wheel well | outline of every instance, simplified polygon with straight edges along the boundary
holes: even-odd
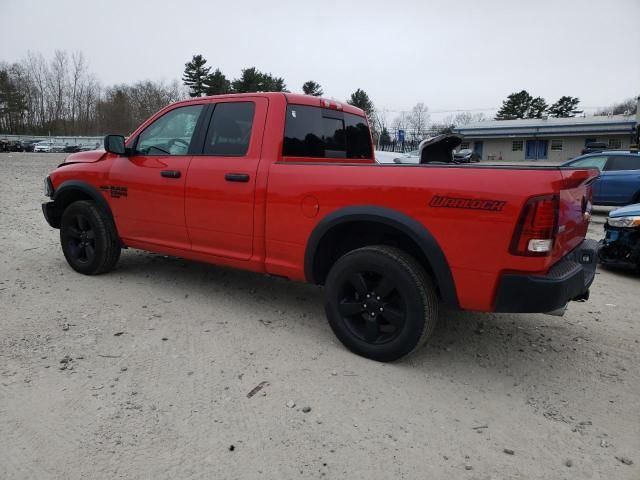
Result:
[[[102,211],[107,217],[108,221],[116,234],[117,236],[117,228],[110,208],[103,196],[92,186],[79,182],[65,182],[58,189],[53,198],[55,206],[55,218],[53,220],[59,227],[64,210],[73,202],[81,200],[85,200],[94,202],[97,208]]]
[[[59,194],[61,195],[56,196],[56,203],[58,208],[61,215],[68,206],[72,203],[76,201],[83,200],[94,201],[93,197],[87,193],[81,190],[77,189],[67,189]]]
[[[417,260],[431,277],[437,287],[437,281],[430,263],[420,246],[406,233],[390,225],[372,221],[350,221],[336,225],[324,234],[318,244],[313,261],[313,276],[316,283],[323,285],[333,264],[342,256],[350,251],[363,247],[373,245],[384,245],[396,247],[406,252]]]

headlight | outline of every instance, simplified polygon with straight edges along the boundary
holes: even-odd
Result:
[[[640,216],[628,216],[624,217],[608,218],[608,222],[610,226],[617,227],[627,228],[640,226]]]
[[[45,196],[49,197],[53,197],[52,196],[54,192],[52,183],[49,177],[47,175],[44,180],[44,192]]]

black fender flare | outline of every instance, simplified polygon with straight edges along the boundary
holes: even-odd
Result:
[[[54,203],[56,212],[58,216],[58,226],[63,213],[63,209],[59,202],[67,195],[73,194],[73,192],[80,192],[90,197],[95,202],[99,209],[103,211],[107,217],[114,231],[118,236],[116,226],[112,211],[107,201],[97,188],[90,184],[82,181],[70,180],[62,183],[54,192],[52,199]]]
[[[327,215],[318,223],[312,232],[307,243],[304,262],[305,276],[309,283],[318,283],[314,273],[315,256],[319,245],[326,233],[336,226],[346,222],[361,221],[378,222],[394,228],[404,233],[417,244],[428,261],[431,267],[441,294],[443,302],[448,306],[459,309],[459,304],[454,280],[450,267],[440,246],[432,234],[419,222],[403,213],[388,208],[377,206],[363,205],[341,208]]]

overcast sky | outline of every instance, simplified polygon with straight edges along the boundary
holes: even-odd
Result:
[[[55,49],[82,50],[92,70],[103,84],[180,78],[185,63],[196,53],[202,53],[211,65],[219,68],[229,77],[238,76],[242,68],[251,66],[284,77],[289,91],[300,91],[303,82],[312,78],[321,84],[327,97],[346,99],[357,87],[367,91],[377,107],[395,111],[407,110],[418,101],[424,102],[432,112],[496,108],[509,93],[523,89],[552,103],[561,95],[579,96],[584,107],[604,106],[640,94],[640,0],[537,0],[533,3],[509,0],[403,1],[260,1],[162,0],[148,1],[0,0],[0,61],[19,61],[29,50],[41,52],[49,59]]]

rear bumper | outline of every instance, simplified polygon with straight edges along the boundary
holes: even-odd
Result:
[[[595,277],[598,243],[594,240],[585,240],[579,246],[558,262],[544,275],[535,275],[508,273],[502,275],[498,287],[495,306],[495,312],[530,313],[547,313],[564,307],[568,301],[588,298],[589,288]]]

